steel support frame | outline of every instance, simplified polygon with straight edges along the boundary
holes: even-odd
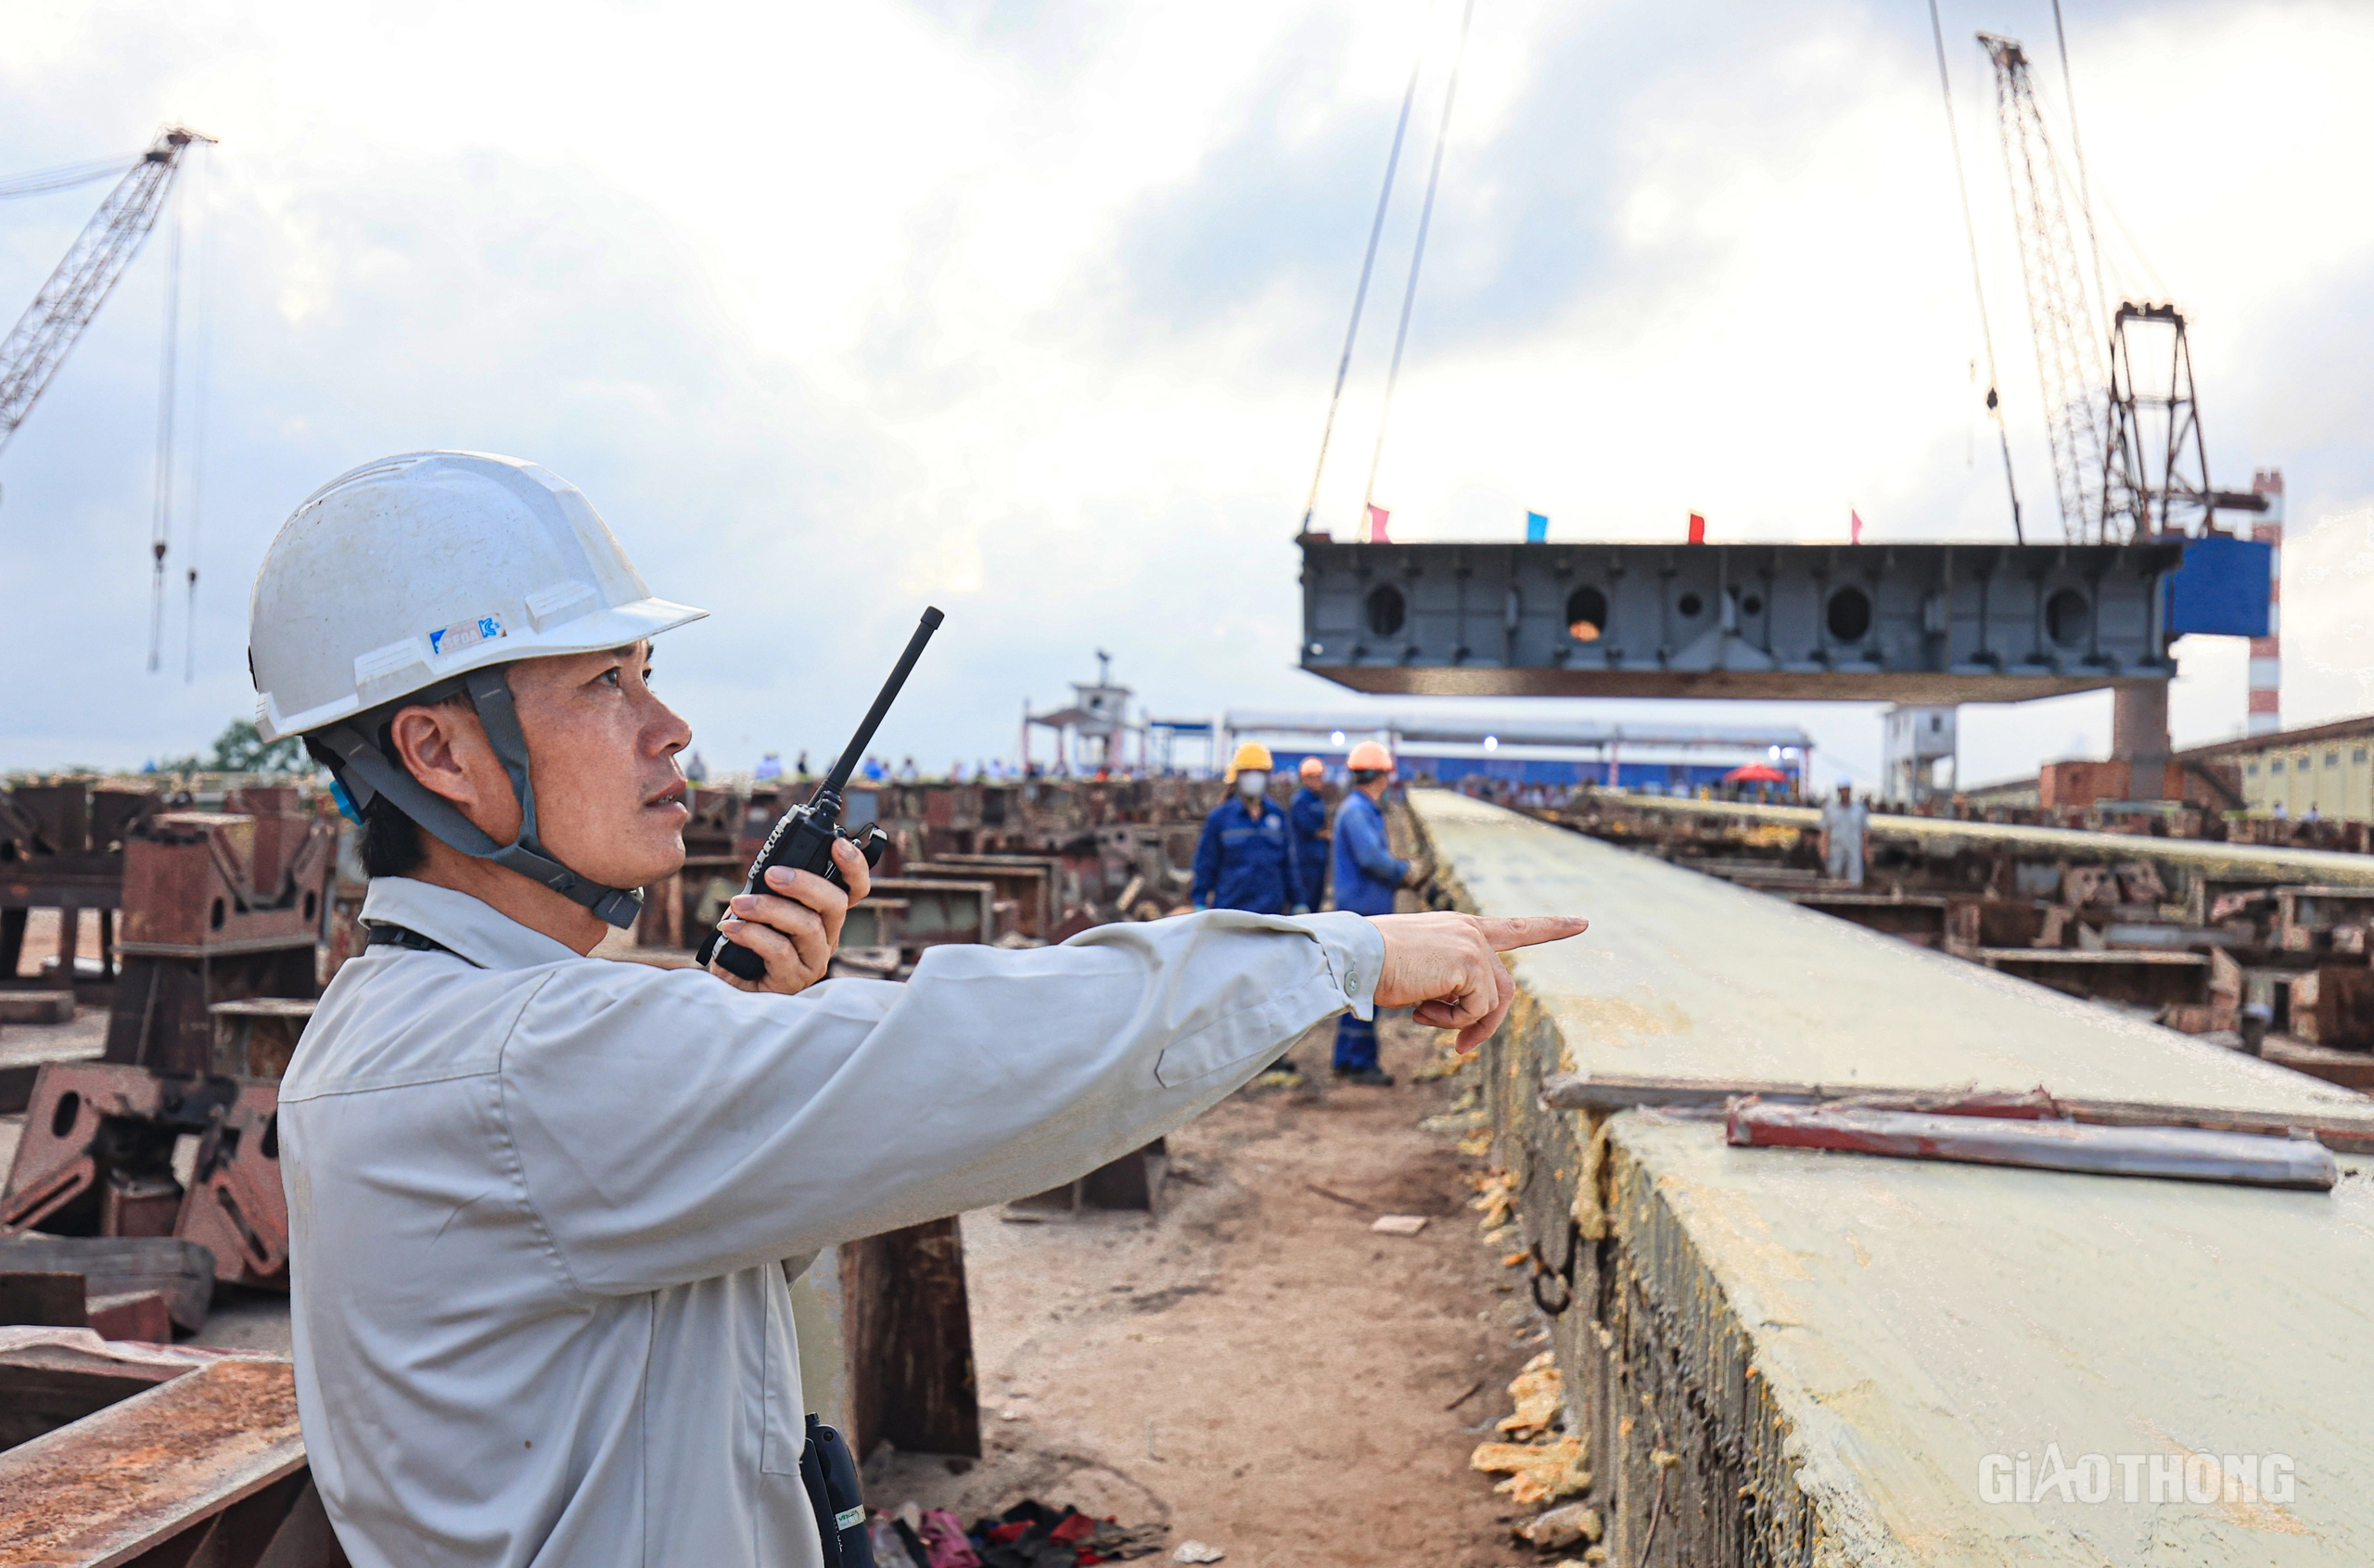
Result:
[[[1545,695],[1894,701],[1926,704],[2007,701],[2170,679],[2162,583],[2182,562],[2180,543],[2106,545],[1512,544],[1496,543],[1359,544],[1304,539],[1302,668],[1359,691],[1439,695]]]

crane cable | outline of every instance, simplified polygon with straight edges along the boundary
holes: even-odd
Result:
[[[210,149],[197,162],[192,175],[198,190],[198,271],[192,384],[193,425],[188,461],[185,628],[185,682],[194,684],[197,633],[197,597],[204,466],[207,454],[212,339],[212,311],[216,269],[216,228],[211,205],[206,199],[212,159]]]
[[[1309,533],[1333,430],[1348,371],[1358,330],[1412,106],[1423,57],[1422,50],[1410,71],[1395,132],[1380,197],[1368,241],[1346,339],[1333,389],[1299,533]]]
[[[172,492],[174,417],[177,401],[177,363],[182,252],[181,186],[177,181],[170,196],[167,219],[171,231],[152,504],[152,614],[147,669],[153,673],[160,669],[165,592],[165,567],[170,537]]]
[[[1380,414],[1377,439],[1364,491],[1362,521],[1370,517],[1376,478],[1383,453],[1392,402],[1402,358],[1440,173],[1448,134],[1475,0],[1466,0],[1462,14],[1459,42],[1446,92],[1429,177],[1414,244],[1410,268]]]
[[[2099,236],[2092,210],[2089,182],[2083,152],[2074,96],[2074,86],[2062,19],[2061,0],[2051,0],[2057,45],[2063,78],[2073,149],[2080,185],[2081,208],[2086,222],[2098,302],[2101,312],[2100,320],[2109,321],[2111,314],[2102,266]]]
[[[142,160],[143,154],[133,155],[31,172],[0,179],[0,199],[11,199],[41,195],[121,176]]]
[[[1966,235],[1984,345],[1990,375],[1985,404],[1997,426],[2010,498],[2016,542],[2024,543],[2023,527],[2005,423],[2000,407],[1996,356],[1985,302],[1973,220],[1953,107],[1946,57],[1937,0],[1929,0],[1940,81]]]

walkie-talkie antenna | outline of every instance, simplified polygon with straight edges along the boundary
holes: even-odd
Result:
[[[810,800],[812,804],[822,804],[829,795],[837,807],[840,795],[928,642],[944,618],[938,608],[927,606],[922,615],[919,625],[851,741]]]

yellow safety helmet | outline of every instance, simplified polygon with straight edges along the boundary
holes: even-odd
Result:
[[[1361,741],[1352,748],[1347,761],[1347,769],[1354,771],[1375,771],[1391,773],[1395,769],[1394,759],[1385,746],[1376,740]]]
[[[1247,742],[1239,746],[1234,754],[1227,774],[1228,780],[1232,782],[1240,771],[1246,769],[1256,769],[1266,772],[1273,770],[1273,759],[1269,749],[1258,742]]]

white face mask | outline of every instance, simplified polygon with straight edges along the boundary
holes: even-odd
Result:
[[[1251,769],[1240,770],[1236,783],[1238,793],[1249,799],[1263,796],[1268,788],[1269,775],[1266,771]]]

